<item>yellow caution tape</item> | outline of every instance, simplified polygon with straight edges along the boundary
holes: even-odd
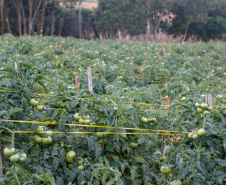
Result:
[[[99,132],[97,133],[110,134],[118,134],[133,135],[186,135],[183,133],[178,133],[174,134],[166,133],[135,133],[129,132],[131,133],[126,133],[110,132]],[[75,132],[77,131],[73,132],[67,132],[55,131],[51,132],[54,133],[59,133],[74,134],[93,134],[98,132]],[[36,133],[36,131],[15,131],[15,133],[25,134],[26,133]],[[45,133],[44,131],[43,133]]]
[[[69,125],[73,126],[86,127],[103,128],[119,129],[128,130],[133,130],[148,131],[161,132],[165,132],[182,133],[190,133],[188,132],[181,132],[177,131],[163,130],[146,129],[138,128],[134,128],[118,127],[107,126],[95,125],[91,125],[75,124],[61,124],[64,125]],[[60,123],[45,122],[31,121],[15,120],[0,120],[0,121],[13,122],[30,123],[45,124],[49,124],[56,125]],[[31,133],[35,131],[30,131]],[[15,133],[17,132],[16,130]]]
[[[60,123],[45,122],[29,121],[17,120],[0,120],[1,121],[11,122],[15,122],[20,123],[18,122],[25,123],[34,123],[45,124],[49,124],[56,125]]]
[[[143,103],[137,103],[137,105],[141,105],[154,106],[170,106],[168,105],[155,104]],[[78,99],[93,100],[102,101],[106,101],[110,102],[114,100],[103,100],[88,98],[76,98]],[[44,100],[46,99],[42,100],[42,101],[51,102],[57,102],[61,100],[54,101],[52,100]],[[53,95],[43,94],[31,93],[34,94],[41,95],[52,96],[56,96],[58,95]],[[0,91],[7,92],[14,92],[19,93],[21,92],[14,91],[10,91],[0,90]],[[124,102],[126,103],[132,104],[134,102]],[[221,107],[226,108],[226,107],[220,106],[212,106],[215,107]],[[124,101],[116,101],[118,102],[122,102]],[[69,102],[64,102],[67,103],[71,103]],[[58,97],[60,97],[59,95]]]

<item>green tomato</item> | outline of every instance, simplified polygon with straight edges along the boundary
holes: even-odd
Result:
[[[44,133],[45,129],[45,127],[43,126],[38,126],[37,129],[36,133],[39,135]]]
[[[216,98],[218,99],[222,99],[223,97],[223,95],[217,95]]]
[[[25,162],[26,160],[26,158],[20,157],[19,160],[21,162]]]
[[[26,153],[22,153],[21,156],[22,157],[26,158],[27,160],[27,154]]]
[[[30,102],[31,105],[35,107],[37,106],[39,102],[34,99],[31,99]]]
[[[149,119],[145,118],[143,118],[143,122],[147,124],[149,123]]]
[[[84,166],[83,165],[79,165],[78,167],[77,165],[77,169],[81,171],[85,170],[84,169]]]
[[[182,101],[186,101],[186,97],[182,97],[181,100]]]
[[[170,185],[182,185],[182,182],[179,180],[175,180],[171,182],[170,181]]]
[[[34,138],[36,143],[41,143],[42,142],[42,138],[37,135],[35,135]]]
[[[48,136],[52,137],[53,134],[52,131],[47,131],[46,130],[45,135]]]
[[[90,120],[84,120],[84,124],[89,125],[90,124]]]
[[[80,120],[81,118],[79,115],[79,113],[76,113],[74,116],[75,121],[76,120]]]
[[[12,155],[10,158],[10,162],[18,162],[20,157],[20,155],[18,154],[14,154],[16,155]]]
[[[68,166],[68,167],[71,171],[72,167],[72,164],[69,163]]]
[[[188,135],[188,139],[189,137],[190,139],[193,138],[193,133],[189,133]]]
[[[175,139],[179,142],[180,140],[181,142],[181,137],[180,136]]]
[[[100,132],[97,132],[96,135],[98,138],[103,138],[104,136],[104,134]]]
[[[201,106],[197,101],[195,104],[195,105],[197,108]]]
[[[197,112],[201,113],[205,111],[201,108],[197,108]]]
[[[101,139],[97,142],[100,144],[104,144],[104,139]]]
[[[129,147],[130,145],[130,149],[131,148],[135,149],[138,148],[138,143],[130,143]]]
[[[35,108],[39,111],[43,111],[44,110],[44,106],[43,105],[39,105]]]
[[[203,114],[206,115],[211,113],[208,111],[204,111]]]
[[[5,148],[3,153],[4,153],[5,156],[9,157],[13,155],[15,151],[15,148],[11,147],[11,148],[6,147],[8,148]]]
[[[170,141],[173,145],[175,142],[173,138],[170,138]]]
[[[163,165],[160,169],[163,174],[170,174],[172,170],[171,170],[170,166],[166,165],[164,167]]]
[[[166,158],[168,157],[164,156],[160,158],[161,163],[162,162],[168,159]]]
[[[84,159],[82,157],[78,157],[78,164],[81,165],[84,163]]]
[[[42,144],[43,144],[47,145],[52,143],[52,138],[49,136],[46,137],[48,138],[44,137],[46,138],[42,138]]]
[[[66,155],[66,160],[68,163],[72,163],[73,162],[73,158],[67,157]]]
[[[205,133],[206,133],[204,129],[199,129],[198,131],[198,135],[201,136],[205,135]]]
[[[213,109],[212,106],[209,106],[208,109],[208,111],[211,111]]]
[[[84,124],[84,120],[82,118],[80,119],[79,120],[79,124]]]
[[[155,160],[155,165],[159,165],[159,161],[157,160]]]
[[[149,120],[153,123],[154,123],[158,120],[156,118],[152,118]]]
[[[161,155],[163,154],[159,151],[157,151],[153,154],[156,155]]]
[[[205,103],[201,103],[201,108],[206,109],[208,109],[208,105]]]
[[[145,122],[144,121],[144,119],[146,118],[142,117],[141,116],[141,121]]]
[[[74,151],[69,151],[66,155],[66,157],[73,158],[77,155],[76,154]]]
[[[198,137],[198,135],[197,134],[193,134],[192,138],[195,139],[199,138]]]

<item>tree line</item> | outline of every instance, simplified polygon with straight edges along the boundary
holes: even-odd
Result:
[[[73,37],[89,39],[96,38],[124,38],[128,35],[133,36],[143,35],[148,40],[154,39],[156,34],[161,30],[165,33],[177,36],[181,34],[183,42],[192,36],[204,40],[225,38],[226,32],[226,0],[162,0],[99,0],[97,9],[82,9],[80,5],[83,0],[0,0],[0,32],[2,35],[6,33],[11,33],[15,35],[21,36],[25,34],[32,35],[36,34],[41,35],[74,36]]]

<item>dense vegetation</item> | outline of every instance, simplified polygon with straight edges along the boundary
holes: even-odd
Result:
[[[17,35],[29,34],[67,36],[79,37],[88,39],[97,38],[120,38],[124,39],[128,36],[141,36],[147,40],[155,39],[156,35],[160,30],[167,34],[172,34],[176,36],[182,36],[183,42],[189,38],[196,39],[201,39],[205,41],[212,39],[225,39],[226,29],[226,13],[225,15],[226,4],[225,0],[159,0],[99,0],[98,7],[92,10],[82,8],[80,20],[78,4],[74,9],[76,1],[79,5],[79,0],[36,0],[32,1],[22,0],[0,0],[1,21],[0,22],[1,34],[10,33]],[[80,23],[81,19],[81,34],[79,33]],[[60,7],[60,1],[62,4]]]
[[[226,183],[226,155],[225,99],[226,91],[225,85],[226,43],[216,42],[189,44],[142,42],[119,42],[107,40],[86,41],[71,38],[34,36],[30,39],[26,36],[19,39],[8,34],[2,37],[0,52],[0,127],[2,131],[1,142],[3,161],[3,174],[0,178],[0,184],[55,184],[59,185],[68,184],[105,184],[164,185],[168,184],[173,185],[185,184],[196,185],[204,184],[213,185],[222,185]],[[90,65],[92,70],[93,86],[93,94],[88,90],[87,69]],[[205,104],[205,94],[212,94],[212,106]],[[79,75],[80,88],[75,82],[75,75]],[[171,106],[165,106],[167,97],[171,98]],[[130,66],[133,60],[135,65]]]

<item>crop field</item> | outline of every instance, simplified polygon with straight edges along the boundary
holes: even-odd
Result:
[[[0,42],[0,185],[28,184],[65,185],[197,185],[226,185],[226,179],[226,84],[226,43],[222,42],[174,43],[137,42],[106,40],[80,40],[69,37],[65,38],[59,37],[24,36],[19,38],[5,33]]]

